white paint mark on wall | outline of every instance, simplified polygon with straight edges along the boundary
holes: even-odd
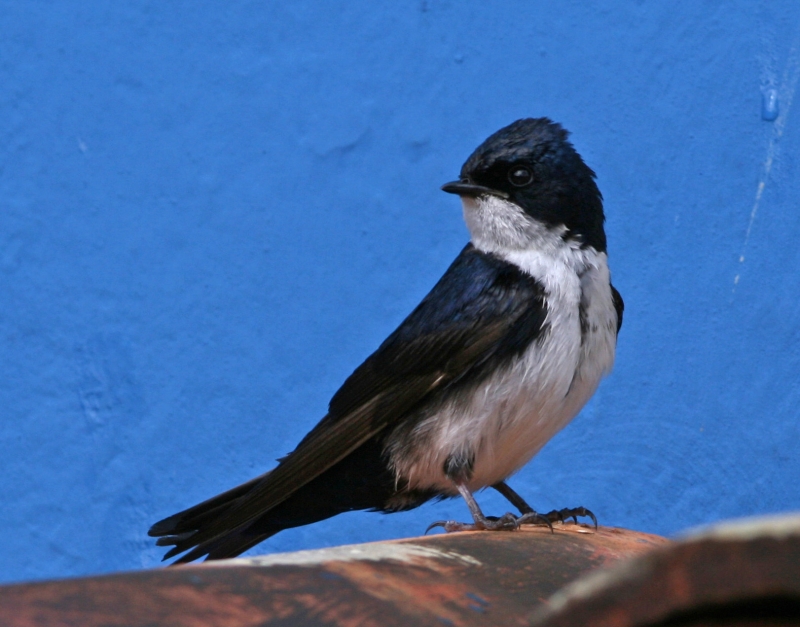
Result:
[[[765,187],[775,159],[777,146],[784,132],[787,119],[800,75],[800,33],[798,33],[791,45],[781,84],[778,88],[778,99],[779,113],[773,124],[773,132],[767,148],[767,153],[758,185],[745,236],[738,260],[739,265],[744,262],[746,250]],[[734,278],[733,293],[740,280],[740,272]]]

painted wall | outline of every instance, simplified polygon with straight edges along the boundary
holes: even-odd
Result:
[[[438,191],[486,135],[519,117],[548,115],[568,127],[605,193],[613,277],[627,304],[616,369],[584,412],[512,481],[540,509],[585,504],[605,523],[665,534],[723,518],[800,508],[798,438],[800,335],[800,113],[792,103],[800,73],[800,2],[614,2],[599,10],[583,2],[415,1],[280,2],[22,1],[0,0],[0,495],[0,580],[9,581],[155,566],[163,554],[145,534],[150,523],[269,469],[320,418],[338,385],[426,293],[468,239],[457,199]],[[256,551],[282,551],[420,534],[432,519],[468,517],[462,501],[451,501],[392,516],[358,513],[278,535]],[[762,91],[777,95],[778,119],[762,119]],[[488,492],[479,497],[489,512],[503,513],[508,506]]]

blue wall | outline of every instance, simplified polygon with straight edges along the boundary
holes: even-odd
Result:
[[[0,421],[1,579],[7,581],[155,566],[163,553],[144,535],[151,522],[269,469],[320,418],[338,385],[425,294],[467,240],[457,199],[438,191],[486,135],[519,117],[547,115],[563,123],[596,173],[606,200],[612,269],[627,306],[615,371],[583,413],[512,481],[540,509],[582,504],[595,510],[602,522],[665,534],[721,518],[800,508],[798,438],[800,335],[800,109],[792,101],[800,74],[800,2],[615,2],[601,10],[580,2],[420,1],[376,4],[369,2],[285,2],[15,1],[0,1]],[[452,501],[393,516],[353,514],[278,535],[256,551],[289,550],[420,534],[432,519],[469,516],[462,502]],[[775,121],[762,120],[762,91],[776,89],[780,114]],[[490,512],[506,512],[507,506],[488,492],[479,498]]]

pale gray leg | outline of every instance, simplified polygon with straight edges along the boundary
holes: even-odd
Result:
[[[456,483],[456,487],[461,495],[464,499],[472,515],[474,523],[463,523],[455,521],[437,521],[433,523],[427,528],[425,533],[436,527],[442,527],[447,532],[475,530],[500,531],[514,531],[518,526],[517,519],[512,513],[507,513],[499,518],[485,516],[476,501],[473,495],[463,483]]]

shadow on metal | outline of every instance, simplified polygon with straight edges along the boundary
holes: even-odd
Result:
[[[800,625],[800,516],[795,514],[729,522],[688,534],[680,542],[581,578],[555,595],[533,613],[530,624],[536,627],[694,627],[727,625],[740,627]]]
[[[512,533],[472,532],[340,547],[96,577],[0,587],[0,624],[9,627],[77,626],[84,627],[129,627],[162,625],[172,627],[229,627],[291,625],[356,625],[388,627],[396,625],[527,625],[531,611],[579,576],[667,545],[665,538],[621,529],[568,524],[555,526],[555,534],[544,528],[528,528]]]

